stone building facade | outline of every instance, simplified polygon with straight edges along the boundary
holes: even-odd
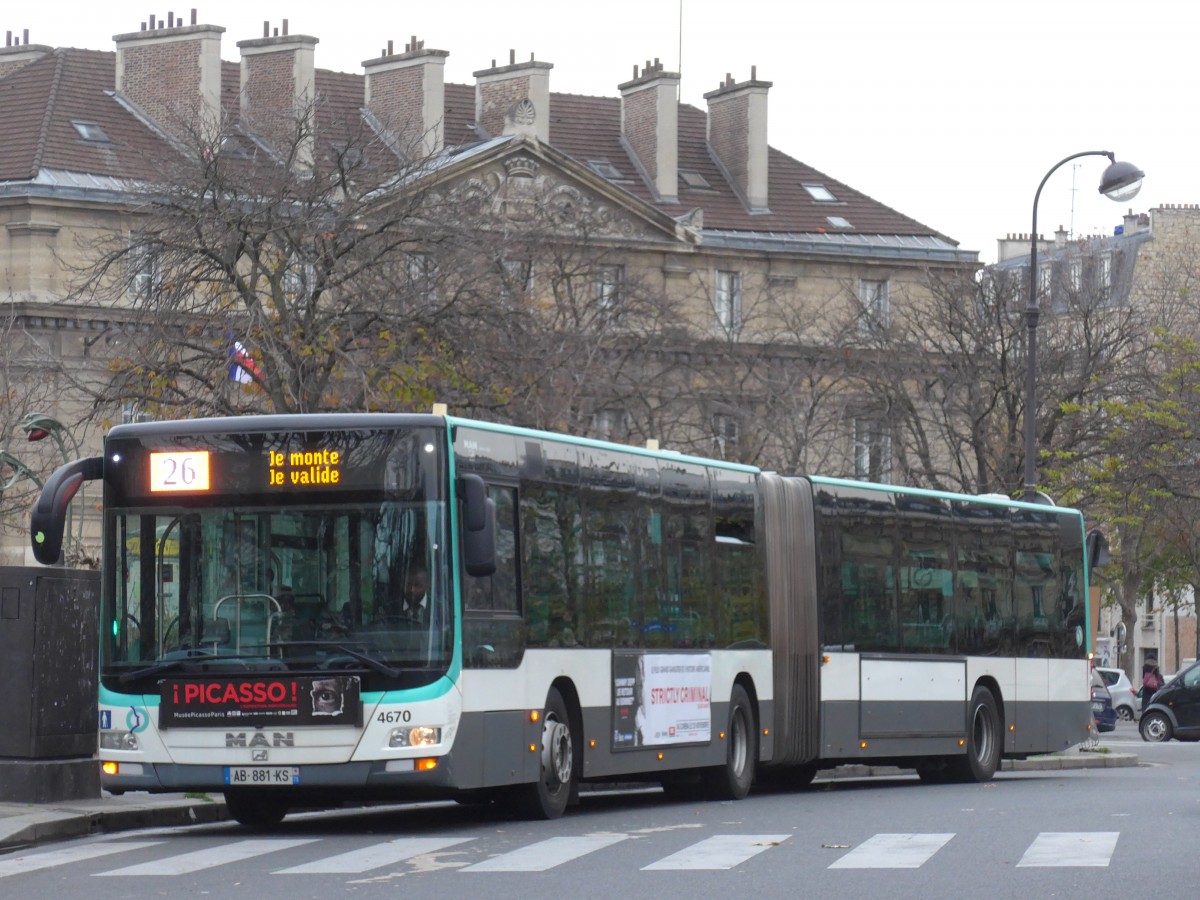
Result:
[[[31,413],[48,414],[65,424],[87,452],[96,452],[105,427],[138,410],[96,407],[88,397],[71,394],[72,372],[103,372],[130,324],[121,307],[67,300],[96,238],[138,230],[137,191],[190,142],[234,118],[254,146],[278,147],[294,129],[297,114],[310,115],[310,162],[331,122],[357,121],[395,146],[423,153],[447,193],[485,183],[514,216],[533,199],[568,195],[603,221],[608,263],[597,276],[596,301],[606,303],[622,280],[679,301],[678,337],[672,350],[719,362],[732,346],[742,355],[768,357],[783,386],[790,369],[807,366],[816,382],[826,361],[847,358],[847,340],[863,316],[887,316],[888,304],[919,303],[928,270],[974,270],[978,259],[951,239],[789,156],[768,144],[769,80],[724,78],[705,96],[706,110],[678,102],[679,76],[648,60],[606,98],[553,92],[553,63],[515,58],[477,70],[474,85],[444,82],[445,50],[428,49],[415,36],[398,53],[391,42],[357,74],[318,69],[318,37],[289,33],[288,24],[235,43],[241,59],[223,60],[224,28],[193,21],[153,21],[115,37],[115,51],[55,48],[19,40],[0,49],[0,104],[8,117],[0,152],[0,287],[10,341],[5,373],[15,399],[0,421],[0,443],[44,477],[58,456],[49,444],[27,445],[19,423]],[[718,376],[695,374],[679,389],[690,392],[689,432],[647,435],[648,423],[631,423],[631,411],[597,405],[588,432],[625,441],[647,437],[784,468],[802,468],[818,460],[827,475],[880,475],[863,467],[887,457],[886,436],[865,426],[856,410],[870,407],[850,389],[824,413],[831,426],[809,443],[817,455],[788,451],[753,406],[725,393]],[[11,487],[2,505],[4,562],[23,562],[30,479]],[[788,417],[780,388],[763,383],[775,423]],[[90,499],[87,541],[95,537],[95,501]],[[543,288],[530,276],[531,295]]]

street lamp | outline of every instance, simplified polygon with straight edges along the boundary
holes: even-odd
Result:
[[[36,485],[39,490],[43,487],[43,483],[33,471],[19,459],[7,451],[0,451],[0,472],[6,467],[13,470],[13,474],[0,485],[0,495],[14,486],[23,479],[29,479]]]
[[[80,447],[72,432],[61,422],[46,414],[34,412],[26,415],[22,421],[21,426],[29,442],[38,442],[50,436],[55,442],[65,464],[81,457]],[[82,502],[84,494],[82,487],[79,492],[81,506],[78,527],[77,549],[82,546],[83,538],[84,519]],[[68,535],[72,532],[71,518],[73,513],[68,505],[66,531]],[[70,440],[74,455],[69,452],[63,435]]]
[[[1024,422],[1025,455],[1024,460],[1024,500],[1031,501],[1036,499],[1036,349],[1036,333],[1040,312],[1037,295],[1038,277],[1037,255],[1038,245],[1037,212],[1041,192],[1048,179],[1056,170],[1069,161],[1086,156],[1106,156],[1110,161],[1101,178],[1098,192],[1119,203],[1132,199],[1141,188],[1145,173],[1129,162],[1117,161],[1112,151],[1085,151],[1070,155],[1059,161],[1046,173],[1038,187],[1033,203],[1030,262],[1029,291],[1025,315],[1028,332]]]

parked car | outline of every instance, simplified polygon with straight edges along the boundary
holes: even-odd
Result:
[[[1140,701],[1138,695],[1128,677],[1122,669],[1096,666],[1096,671],[1100,673],[1110,693],[1113,705],[1119,718],[1125,721],[1136,721],[1140,707]]]
[[[1195,663],[1172,678],[1154,694],[1149,703],[1144,704],[1139,727],[1143,740],[1150,742],[1164,742],[1176,738],[1182,741],[1200,741],[1200,663]]]
[[[1091,671],[1091,703],[1096,727],[1099,732],[1110,732],[1116,729],[1117,715],[1110,693],[1100,673],[1093,667]]]

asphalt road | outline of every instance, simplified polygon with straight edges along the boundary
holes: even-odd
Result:
[[[1200,744],[1145,745],[1132,725],[1121,725],[1101,743],[1140,754],[1140,767],[1004,773],[985,785],[922,785],[914,776],[821,782],[802,792],[759,790],[740,803],[671,802],[656,790],[585,795],[579,809],[555,822],[508,822],[497,810],[440,804],[294,815],[270,832],[249,832],[232,823],[137,832],[66,842],[0,857],[0,890],[6,896],[116,898],[202,894],[295,900],[345,895],[394,898],[397,891],[420,890],[422,896],[512,898],[536,896],[693,898],[703,894],[776,897],[998,898],[1190,895],[1196,891],[1195,836],[1200,825]]]

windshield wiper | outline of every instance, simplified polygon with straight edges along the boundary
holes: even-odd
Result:
[[[118,676],[119,684],[127,685],[136,680],[169,672],[192,663],[204,663],[218,661],[252,659],[264,659],[258,654],[215,654],[193,651],[193,655],[162,661],[146,667],[129,672],[124,672]]]
[[[379,660],[337,642],[325,641],[315,641],[301,640],[262,645],[269,649],[295,647],[318,647],[336,650],[362,663],[369,668],[389,678],[397,678],[401,674],[400,670],[394,668]]]

